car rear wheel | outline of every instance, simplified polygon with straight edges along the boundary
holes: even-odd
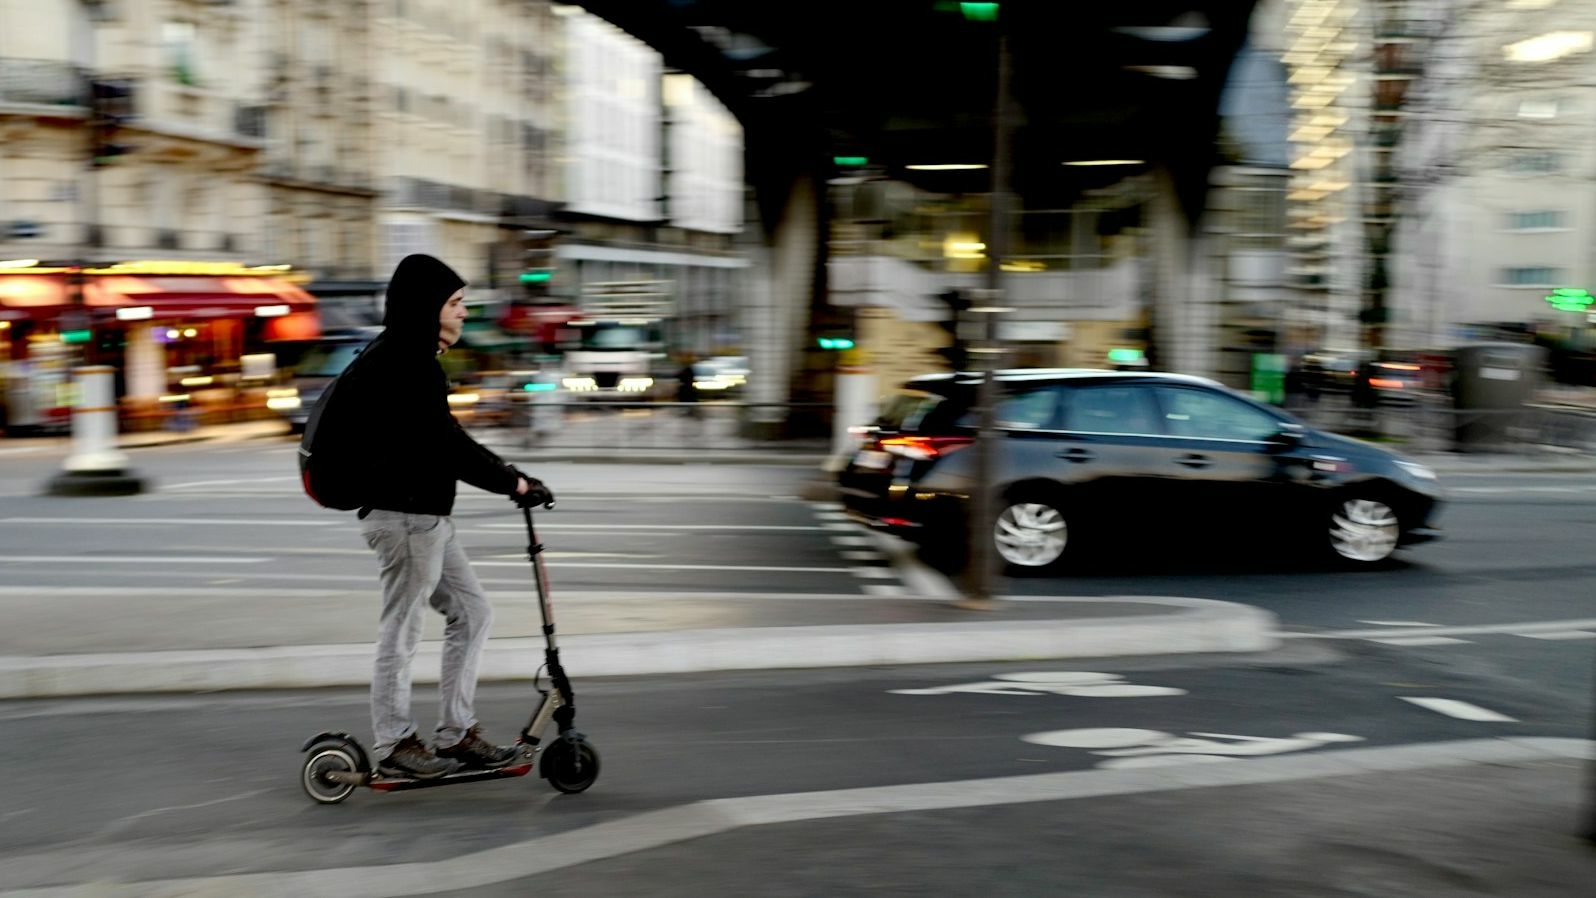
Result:
[[[1362,566],[1377,564],[1387,560],[1395,553],[1401,533],[1400,522],[1395,510],[1379,498],[1366,495],[1353,495],[1340,500],[1333,509],[1329,521],[1329,547],[1340,560]]]
[[[1056,501],[1035,496],[1021,496],[1004,502],[995,520],[992,534],[994,547],[999,556],[1017,572],[1039,571],[1056,565],[1062,558],[1068,545],[1069,533],[1067,521]]]

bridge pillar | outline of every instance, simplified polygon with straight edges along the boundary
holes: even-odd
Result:
[[[1221,282],[1213,254],[1202,231],[1193,228],[1181,208],[1172,175],[1160,165],[1153,173],[1148,209],[1150,239],[1151,319],[1150,350],[1153,366],[1158,370],[1213,377],[1218,373],[1219,304],[1221,299]]]
[[[774,204],[780,212],[766,221],[764,239],[755,249],[750,281],[751,293],[747,321],[751,347],[750,367],[756,374],[749,384],[751,435],[762,438],[787,434],[807,416],[802,408],[789,413],[788,404],[807,400],[804,342],[816,297],[817,273],[823,269],[822,213],[813,177],[796,171],[789,182],[773,186],[768,180],[760,189],[785,191],[785,200]]]

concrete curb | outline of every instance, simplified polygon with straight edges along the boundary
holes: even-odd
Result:
[[[948,623],[711,629],[560,636],[563,661],[574,678],[744,670],[1035,660],[1165,654],[1259,652],[1279,645],[1274,615],[1251,606],[1201,599],[1135,597],[1104,600],[1058,598],[1059,603],[1134,602],[1166,606],[1171,612],[1124,617]],[[0,658],[0,699],[51,698],[86,695],[363,686],[370,684],[372,646],[346,644],[230,650],[211,650]],[[482,666],[482,682],[532,679],[544,660],[542,638],[493,639]],[[414,665],[416,683],[436,683],[440,643],[423,643]]]

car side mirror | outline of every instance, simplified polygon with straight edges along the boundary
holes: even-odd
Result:
[[[1267,451],[1274,452],[1284,452],[1299,448],[1306,443],[1306,432],[1301,425],[1287,422],[1282,424],[1279,430],[1266,441]]]

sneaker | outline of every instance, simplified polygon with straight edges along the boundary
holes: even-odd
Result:
[[[459,771],[462,765],[456,761],[437,756],[413,733],[396,745],[392,752],[378,763],[378,772],[385,776],[421,779],[434,779]]]
[[[467,730],[463,739],[455,745],[437,750],[437,754],[440,758],[457,760],[467,768],[496,769],[506,767],[520,755],[519,745],[499,747],[482,738],[479,726],[473,726]]]

